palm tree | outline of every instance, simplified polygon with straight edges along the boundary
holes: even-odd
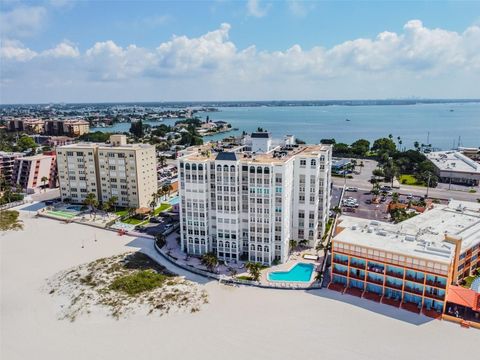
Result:
[[[173,186],[172,188],[171,184],[166,184],[162,186],[162,188],[164,195],[166,195],[170,196],[170,192],[173,190]]]
[[[215,253],[211,252],[204,254],[201,258],[201,263],[211,272],[213,272],[218,263],[218,259]]]
[[[116,205],[118,201],[118,197],[116,196],[112,196],[108,199],[108,203],[110,208],[113,207],[115,212],[116,212]]]
[[[158,193],[154,193],[150,196],[152,196],[152,201],[150,202],[150,206],[152,210],[152,212],[154,211],[158,200],[158,195],[159,197]]]
[[[44,191],[46,192],[46,183],[49,179],[45,176],[44,175],[41,179],[41,183],[42,181]]]
[[[298,245],[302,246],[306,246],[308,244],[308,240],[304,239],[302,241],[301,239],[298,243]]]
[[[95,221],[96,213],[96,208],[97,208],[99,203],[98,202],[94,193],[89,193],[84,200],[83,204],[89,207],[90,207],[90,212],[92,213],[93,211],[94,215],[94,219]]]
[[[111,207],[109,202],[108,201],[104,201],[106,202],[103,202],[101,207],[103,212],[106,214],[107,214],[110,208]]]
[[[245,267],[249,273],[252,279],[252,280],[257,281],[259,280],[261,273],[261,268],[262,268],[261,264],[252,262],[248,262],[245,266]]]
[[[293,249],[297,246],[297,241],[293,239],[292,238],[289,242],[289,252],[291,253]]]
[[[360,169],[360,174],[361,172],[363,167],[365,166],[363,161],[361,161],[359,165]]]

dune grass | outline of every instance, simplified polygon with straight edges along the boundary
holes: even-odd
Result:
[[[117,277],[110,286],[110,289],[123,292],[131,296],[134,296],[146,291],[150,291],[163,285],[168,277],[166,275],[157,273],[151,270],[142,270],[137,272],[127,275]]]
[[[5,211],[0,211],[0,231],[16,230],[20,230],[23,229],[23,225],[21,221],[20,219],[19,221],[19,212],[14,210],[3,210]]]

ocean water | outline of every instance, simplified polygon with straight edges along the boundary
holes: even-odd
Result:
[[[321,138],[335,138],[337,142],[344,142],[349,144],[358,139],[362,138],[372,141],[380,137],[385,137],[391,134],[396,138],[400,136],[405,147],[412,148],[415,141],[426,144],[428,140],[434,147],[446,150],[458,145],[460,139],[460,146],[480,147],[480,103],[452,103],[446,104],[387,105],[357,106],[301,106],[229,107],[219,108],[219,112],[199,113],[203,119],[208,115],[212,120],[223,120],[231,123],[233,128],[240,129],[226,134],[219,134],[204,138],[208,140],[217,140],[229,135],[237,135],[244,131],[251,132],[261,127],[271,132],[274,137],[281,137],[286,134],[292,134],[308,143],[318,143]],[[103,131],[128,131],[130,123],[122,123],[110,128],[91,129]],[[164,120],[164,124],[173,124],[175,120]],[[145,122],[154,126],[159,122]]]

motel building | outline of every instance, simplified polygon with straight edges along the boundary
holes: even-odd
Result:
[[[332,243],[331,270],[329,288],[344,293],[365,298],[439,319],[447,310],[452,311],[459,299],[458,291],[449,293],[450,288],[457,285],[466,277],[472,274],[480,265],[478,260],[480,239],[480,204],[456,201],[452,201],[447,205],[436,205],[433,209],[397,224],[386,223],[345,216],[340,217]],[[465,258],[468,258],[468,271],[465,271]],[[476,305],[470,311],[478,310]]]

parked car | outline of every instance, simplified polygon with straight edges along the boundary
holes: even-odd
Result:
[[[141,232],[147,231],[146,230],[146,228],[145,227],[141,225],[136,225],[138,226],[135,226],[134,230]]]
[[[406,198],[410,200],[411,199],[413,199],[413,195],[412,194],[408,194]]]
[[[173,226],[173,224],[169,223],[171,224],[167,224],[165,227],[165,230],[168,230],[172,228]]]
[[[381,187],[380,190],[385,191],[391,191],[392,189],[392,187],[387,185],[385,185]]]
[[[366,202],[364,203],[368,204],[372,204],[372,200],[370,199],[368,199],[364,201]]]
[[[354,187],[348,187],[347,186],[346,191],[353,192],[357,192],[358,190],[358,188]]]
[[[151,217],[149,220],[150,223],[160,223],[163,221],[155,217]]]

